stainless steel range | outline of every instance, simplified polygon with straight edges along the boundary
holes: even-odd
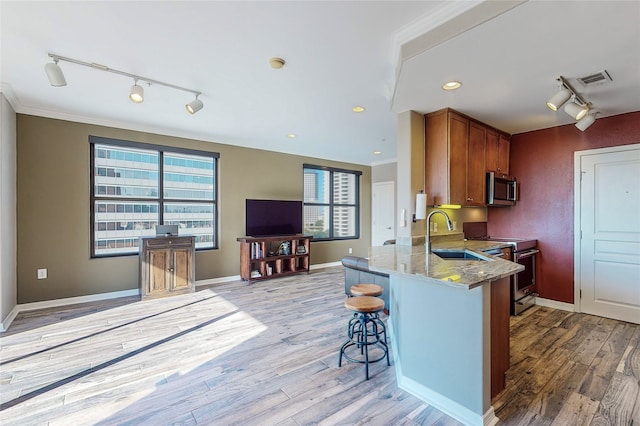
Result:
[[[539,295],[536,290],[536,257],[539,253],[536,239],[526,239],[507,237],[496,237],[487,235],[486,222],[471,222],[463,224],[463,231],[466,239],[495,241],[507,244],[511,246],[511,261],[523,265],[526,269],[512,276],[511,281],[511,315],[519,315],[527,309],[535,305],[535,297]]]
[[[511,260],[524,266],[524,270],[512,276],[511,283],[511,315],[519,315],[527,309],[535,305],[535,297],[537,296],[535,275],[536,267],[536,257],[539,252],[537,248],[537,240],[533,239],[522,239],[498,237],[488,237],[489,241],[503,242],[512,246],[512,256]]]

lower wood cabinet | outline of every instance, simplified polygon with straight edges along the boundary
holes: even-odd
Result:
[[[510,277],[506,277],[491,283],[491,392],[491,399],[499,393],[505,388],[505,375],[510,365]]]
[[[142,299],[154,298],[187,293],[195,291],[195,237],[191,236],[178,237],[144,237],[139,240],[139,280]]]

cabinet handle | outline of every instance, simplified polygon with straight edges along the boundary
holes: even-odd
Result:
[[[467,198],[467,201],[473,201],[473,198]]]
[[[168,271],[173,272],[174,270],[174,268],[169,268]]]

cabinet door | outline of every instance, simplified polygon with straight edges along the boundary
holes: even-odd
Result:
[[[170,271],[171,267],[171,250],[167,249],[155,249],[147,251],[147,259],[146,266],[147,270],[146,295],[151,297],[165,293],[169,290],[172,272]]]
[[[509,167],[510,145],[510,139],[504,135],[500,135],[499,140],[497,162],[497,171],[504,174],[509,174]]]
[[[498,171],[498,159],[499,137],[499,133],[491,129],[487,129],[486,134],[485,154],[486,162],[486,170],[496,172]]]
[[[449,201],[443,203],[465,205],[466,203],[466,181],[468,162],[469,120],[455,113],[451,113],[449,121],[449,186]]]
[[[189,248],[174,248],[172,251],[172,263],[169,269],[171,273],[172,277],[170,290],[172,291],[187,290],[191,288],[193,279],[191,275],[193,269],[191,251]]]
[[[468,161],[467,190],[466,205],[471,206],[485,206],[485,168],[486,164],[485,157],[485,138],[486,132],[484,126],[471,122],[469,129]]]

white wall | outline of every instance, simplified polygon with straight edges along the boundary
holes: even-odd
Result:
[[[0,93],[0,223],[0,331],[4,331],[13,318],[17,301],[17,237],[16,233],[17,227],[16,204],[17,149],[16,142],[16,113],[2,93]]]

